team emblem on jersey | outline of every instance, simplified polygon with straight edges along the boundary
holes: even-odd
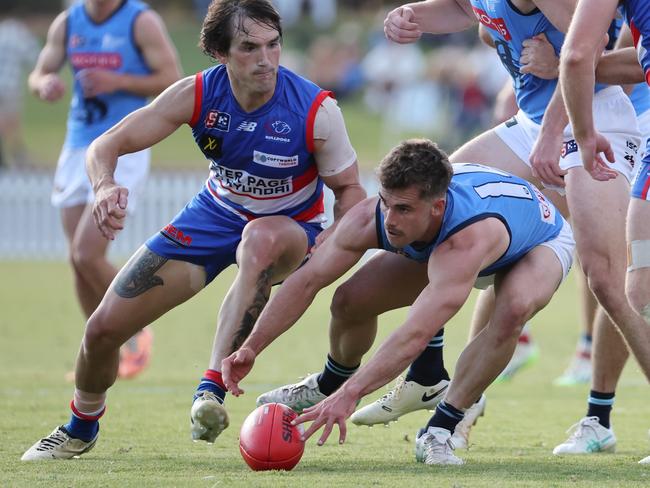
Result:
[[[229,130],[231,117],[229,113],[224,112],[220,112],[216,110],[211,110],[207,115],[205,121],[205,128],[214,128],[221,131],[228,132]]]
[[[292,131],[291,126],[287,123],[281,120],[277,120],[269,124],[268,121],[264,126],[265,130],[267,134],[264,139],[277,142],[284,142],[286,143],[291,142],[291,138],[284,137]]]
[[[222,155],[222,147],[223,139],[219,137],[215,137],[207,135],[205,135],[200,139],[199,144],[200,148],[206,157],[214,159],[219,159]]]
[[[175,244],[182,247],[187,247],[191,246],[192,241],[192,237],[169,223],[161,232],[162,235],[171,241]]]
[[[563,143],[561,151],[561,157],[564,158],[570,154],[578,151],[578,146],[575,140],[564,141]]]
[[[258,164],[270,167],[277,168],[283,168],[294,167],[299,164],[299,155],[288,156],[284,156],[266,153],[258,151],[254,151],[253,161]]]

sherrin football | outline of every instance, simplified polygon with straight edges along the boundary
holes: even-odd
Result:
[[[265,470],[290,470],[294,468],[301,458],[304,450],[304,442],[300,439],[303,432],[302,426],[291,426],[291,421],[298,416],[291,408],[279,403],[268,403],[257,408],[245,419],[240,432],[240,451],[244,459],[251,469],[256,471]]]

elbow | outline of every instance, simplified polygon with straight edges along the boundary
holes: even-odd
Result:
[[[579,69],[587,65],[593,65],[593,56],[589,56],[584,50],[573,48],[575,49],[563,49],[560,58],[560,71],[571,71]]]

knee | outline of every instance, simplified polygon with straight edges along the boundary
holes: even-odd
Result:
[[[529,302],[525,300],[515,298],[508,301],[507,309],[499,314],[499,318],[495,321],[497,346],[501,345],[507,342],[516,341],[519,337],[525,323],[531,316],[533,312],[533,305]]]
[[[83,341],[83,348],[88,353],[94,353],[118,349],[122,344],[121,336],[117,334],[111,324],[115,322],[108,319],[101,306],[88,319],[86,326]]]
[[[334,294],[330,308],[332,318],[344,321],[353,321],[362,318],[364,308],[355,297],[356,294],[353,288],[346,283],[344,283],[337,288]]]
[[[266,226],[262,224],[257,224],[257,220],[246,225],[242,234],[242,239],[238,251],[242,257],[245,257],[247,264],[259,268],[264,269],[273,264],[280,253],[281,240],[277,234]]]
[[[73,246],[70,253],[70,261],[72,266],[76,273],[78,273],[85,277],[90,278],[96,276],[100,261],[105,257],[102,255],[98,255],[91,249],[84,248],[79,246]]]

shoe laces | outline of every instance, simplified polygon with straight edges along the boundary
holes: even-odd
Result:
[[[209,390],[203,390],[202,392],[198,394],[195,400],[211,401],[215,401],[220,404],[222,404],[223,403],[221,399],[211,391]]]
[[[593,427],[588,423],[591,421],[598,421],[598,417],[587,417],[572,425],[566,432],[566,433],[570,434],[570,440],[577,440],[581,438],[585,435],[586,427],[593,429]]]
[[[446,456],[453,455],[453,450],[449,443],[447,439],[443,442],[434,435],[430,433],[425,433],[423,441],[425,449],[425,455],[428,457],[431,453],[432,455],[441,454]]]
[[[300,401],[307,399],[311,396],[311,394],[317,390],[317,388],[311,387],[305,383],[301,383],[293,385],[283,388],[282,392],[285,399],[289,400]],[[303,381],[310,376],[309,374],[301,378]]]
[[[59,428],[47,437],[42,439],[36,449],[39,451],[45,451],[52,450],[64,444],[69,438],[69,437],[63,430]]]
[[[388,401],[393,400],[398,401],[404,388],[406,382],[404,377],[401,375],[397,378],[395,386],[392,390],[385,394],[380,398],[379,402],[384,403]]]

